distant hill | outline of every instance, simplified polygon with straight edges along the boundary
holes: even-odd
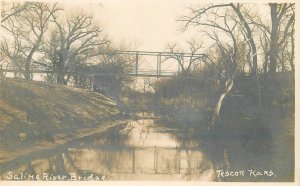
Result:
[[[32,147],[35,143],[43,141],[50,144],[59,139],[59,137],[64,138],[76,136],[78,129],[92,129],[103,124],[107,121],[113,121],[119,114],[114,102],[104,95],[87,90],[67,87],[59,85],[49,84],[42,82],[26,81],[22,79],[0,78],[0,161],[6,151],[15,151],[16,148]]]

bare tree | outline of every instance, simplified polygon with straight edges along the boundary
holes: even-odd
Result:
[[[58,84],[67,84],[71,76],[79,64],[84,64],[93,57],[101,55],[106,47],[109,41],[105,38],[100,38],[101,28],[93,23],[93,17],[85,14],[79,15],[69,19],[65,22],[60,21],[58,17],[52,14],[52,20],[56,27],[56,29],[52,32],[49,42],[44,42],[44,51],[50,60],[53,66],[54,73],[56,74],[56,80]]]
[[[247,39],[251,53],[252,70],[252,74],[256,74],[257,66],[257,52],[256,45],[254,41],[252,30],[249,25],[243,14],[241,9],[242,5],[240,4],[229,3],[227,4],[218,4],[206,6],[204,6],[198,9],[190,8],[192,15],[190,16],[184,16],[178,21],[182,21],[185,22],[186,26],[193,24],[196,25],[199,19],[205,17],[209,12],[213,11],[216,13],[221,8],[223,9],[230,8],[234,11],[236,15],[239,19],[239,24],[242,25],[244,31],[247,38]],[[215,22],[211,20],[209,24],[205,24],[203,25],[210,26],[215,26],[213,22]],[[233,16],[230,17],[233,18]]]
[[[10,61],[12,66],[14,69],[14,76],[17,77],[21,74],[24,76],[25,74],[25,70],[21,67],[23,67],[25,62],[25,58],[23,56],[23,50],[22,46],[21,41],[18,34],[16,33],[12,36],[14,37],[12,45],[6,38],[3,37],[1,41],[1,52],[4,58],[5,56]],[[9,65],[8,63],[7,65]]]
[[[3,35],[1,37],[1,53],[3,57],[7,59],[8,64],[6,65],[11,65],[13,68],[15,77],[22,75],[25,76],[25,72],[24,68],[25,60],[24,55],[23,57],[25,51],[24,47],[22,43],[22,36],[21,32],[22,32],[17,20],[16,19],[17,16],[20,16],[20,12],[27,10],[29,8],[29,4],[27,3],[10,3],[2,2],[1,17],[1,27],[5,30],[1,30],[3,31]]]
[[[291,46],[291,51],[288,55],[288,60],[290,63],[291,68],[293,73],[295,72],[295,61],[294,63],[295,57],[295,53],[294,55],[295,51],[295,21],[293,21],[292,28],[290,36]]]
[[[36,54],[42,42],[44,36],[48,28],[49,21],[52,15],[53,15],[60,10],[57,3],[53,4],[49,4],[37,2],[29,2],[27,3],[19,4],[15,6],[13,5],[14,10],[11,11],[14,12],[7,15],[4,20],[6,20],[2,23],[2,27],[6,30],[13,40],[13,48],[14,52],[9,53],[9,47],[6,47],[8,42],[4,39],[4,45],[3,45],[7,52],[6,53],[12,60],[15,55],[19,56],[18,60],[22,59],[22,66],[19,64],[18,68],[24,76],[25,79],[31,79],[31,64],[34,58],[34,54]],[[14,65],[21,63],[17,61],[13,61]],[[19,51],[16,53],[16,49]]]
[[[61,9],[57,7],[57,2],[53,5],[49,5],[41,3],[33,3],[31,7],[33,14],[26,15],[22,16],[25,21],[24,23],[28,25],[30,27],[31,31],[35,37],[33,41],[31,36],[30,38],[31,39],[27,41],[32,44],[28,54],[26,58],[25,69],[26,74],[25,75],[25,79],[30,79],[30,64],[32,60],[34,54],[38,49],[42,42],[42,41],[44,34],[48,28],[48,24],[50,19],[55,13],[56,12],[60,10]],[[34,17],[29,17],[32,16]]]
[[[273,3],[269,3],[269,5],[271,12],[270,16],[271,20],[271,24],[261,21],[261,18],[246,11],[243,11],[247,20],[249,25],[255,25],[261,32],[263,36],[260,38],[260,42],[263,46],[263,50],[265,54],[264,71],[266,72],[267,68],[272,80],[280,61],[282,70],[285,70],[285,61],[289,61],[292,71],[294,71],[294,59],[287,57],[294,52],[293,46],[294,38],[293,40],[294,25],[295,19],[294,4],[282,3],[284,4]]]
[[[116,48],[112,48],[108,49],[106,53],[99,58],[98,64],[94,65],[92,71],[97,74],[99,73],[103,75],[99,77],[97,81],[101,82],[105,84],[102,88],[106,89],[105,91],[111,95],[115,94],[119,91],[125,88],[129,88],[135,80],[130,76],[128,76],[134,69],[136,61],[136,56],[128,54],[121,53],[118,51],[125,51],[134,50],[135,46],[131,43],[125,44],[127,43],[123,43]],[[117,99],[119,99],[117,95],[114,95]]]
[[[185,56],[184,51],[179,48],[179,46],[175,43],[171,44],[170,42],[167,46],[167,52],[171,53],[168,57],[167,55],[163,61],[163,62],[169,59],[174,59],[180,65],[183,75],[191,74],[201,62],[207,64],[207,56],[203,54],[200,54],[200,50],[203,48],[201,43],[200,43],[195,40],[190,40],[192,41],[187,41],[187,42],[189,49],[188,54],[189,52],[189,56]]]
[[[282,65],[281,64],[283,72],[285,69],[284,64],[285,58],[286,60],[287,55],[285,55],[285,51],[288,47],[287,48],[288,43],[288,39],[292,36],[294,30],[293,29],[295,18],[294,8],[294,4],[290,4],[284,3],[285,4],[270,3],[269,5],[271,9],[271,14],[272,26],[270,34],[270,73],[271,75],[275,73],[278,65],[278,61],[280,61]],[[293,69],[293,58],[291,58],[292,61],[290,61],[291,67]],[[293,42],[293,38],[292,41],[290,42]]]
[[[207,11],[217,6],[213,6],[195,11],[193,15],[189,17],[190,16],[186,16],[180,20],[186,22],[186,26],[191,26],[189,25],[207,27],[211,29],[211,31],[205,31],[207,36],[214,41],[214,45],[218,47],[221,54],[222,58],[221,58],[227,67],[225,70],[225,73],[228,74],[225,78],[225,82],[224,87],[216,104],[214,110],[212,119],[209,128],[214,127],[215,123],[219,116],[220,109],[222,105],[224,98],[228,95],[232,88],[234,83],[234,80],[237,68],[237,56],[238,50],[237,39],[236,35],[238,22],[231,18],[232,13],[228,9],[224,11],[224,15],[220,15],[217,11]],[[221,34],[223,39],[227,35],[227,41],[220,39]],[[205,17],[207,19],[203,19],[204,14],[206,14]]]
[[[252,57],[250,58],[253,66],[252,67],[252,74],[256,75],[257,77],[257,50],[256,45],[254,41],[254,37],[252,31],[252,30],[249,25],[247,21],[243,15],[241,9],[242,5],[238,3],[236,5],[232,3],[230,3],[230,7],[234,10],[238,17],[240,21],[239,23],[243,25],[243,28],[249,45],[250,51]]]
[[[2,1],[1,4],[2,4],[1,15],[1,23],[3,23],[9,19],[10,18],[15,16],[19,14],[23,11],[26,11],[29,7],[30,3],[27,2],[23,3],[17,2],[11,3],[11,7],[9,8],[6,7],[10,5],[4,1]]]

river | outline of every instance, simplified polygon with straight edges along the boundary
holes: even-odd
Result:
[[[48,153],[37,154],[29,158],[25,158],[9,166],[9,168],[1,170],[1,180],[93,180],[168,180],[219,181],[275,181],[277,178],[276,172],[271,165],[272,159],[268,149],[258,150],[252,153],[243,143],[245,142],[234,139],[210,138],[199,138],[192,135],[190,137],[180,130],[164,126],[159,119],[151,118],[133,121],[110,129],[104,133],[95,134],[84,138],[73,141]],[[263,144],[260,139],[248,140],[248,143]],[[256,175],[261,172],[264,175]]]

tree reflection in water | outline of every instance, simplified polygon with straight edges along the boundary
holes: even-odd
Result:
[[[259,168],[268,165],[270,156],[268,155],[267,141],[265,145],[256,145],[257,141],[250,139],[244,140],[217,138],[205,138],[194,135],[187,136],[166,128],[158,127],[153,120],[142,120],[137,122],[132,122],[125,126],[120,126],[107,130],[105,133],[97,134],[66,144],[63,148],[59,148],[47,153],[30,158],[26,158],[14,165],[7,166],[6,170],[2,170],[2,180],[9,170],[16,170],[16,174],[22,172],[29,174],[39,174],[46,173],[56,175],[68,175],[68,173],[74,173],[79,176],[98,175],[100,176],[105,175],[108,180],[196,180],[219,181],[239,181],[238,178],[222,179],[216,177],[216,170],[246,170],[249,168]],[[257,149],[261,147],[265,149]]]

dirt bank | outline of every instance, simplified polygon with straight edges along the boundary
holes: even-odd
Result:
[[[1,78],[0,81],[0,156],[0,163],[4,163],[17,157],[41,150],[54,148],[71,140],[89,135],[96,132],[102,132],[111,127],[125,123],[127,117],[121,114],[116,108],[114,101],[103,95],[91,91],[44,83],[42,82],[26,81],[21,79]]]

